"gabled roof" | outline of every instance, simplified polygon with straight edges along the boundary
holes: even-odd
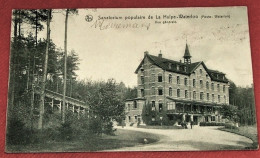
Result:
[[[151,55],[147,53],[146,54],[141,62],[137,68],[135,72],[136,73],[138,73],[138,71],[141,67],[143,64],[145,58],[147,57],[151,63],[163,69],[164,70],[181,74],[186,75],[190,75],[201,65],[203,66],[211,78],[212,80],[222,82],[228,82],[227,78],[226,78],[224,73],[215,70],[211,70],[207,68],[203,61],[193,63],[189,64],[168,59],[152,55]],[[177,69],[177,64],[179,68],[179,70],[177,70]]]

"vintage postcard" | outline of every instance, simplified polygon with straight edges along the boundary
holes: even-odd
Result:
[[[11,153],[48,152],[79,152],[102,151],[196,151],[219,150],[256,150],[258,146],[254,92],[248,22],[247,7],[202,7],[200,8],[156,8],[120,9],[116,8],[104,9],[65,9],[13,10],[12,19],[10,58],[10,71],[8,97],[8,109],[6,139],[6,152]]]

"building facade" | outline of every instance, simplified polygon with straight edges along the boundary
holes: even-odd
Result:
[[[203,61],[192,63],[188,45],[186,44],[184,55],[184,62],[180,61],[176,61],[164,58],[163,57],[161,51],[158,56],[151,55],[147,52],[144,53],[144,57],[135,72],[138,78],[137,83],[138,98],[131,100],[127,100],[125,104],[126,106],[126,122],[131,123],[142,122],[142,111],[144,106],[148,106],[153,111],[163,112],[166,113],[169,120],[175,120],[179,123],[185,121],[189,122],[192,121],[196,124],[200,122],[210,122],[212,121],[221,122],[221,116],[219,112],[219,108],[229,104],[229,83],[224,73],[214,70],[208,69]]]

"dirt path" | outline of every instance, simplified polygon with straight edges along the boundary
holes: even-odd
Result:
[[[196,126],[192,129],[163,129],[165,130],[159,129],[147,129],[131,127],[127,127],[123,128],[117,127],[124,130],[140,131],[155,134],[159,134],[161,137],[160,141],[156,143],[136,146],[132,147],[127,147],[114,150],[115,151],[185,151],[190,150],[188,151],[195,150],[232,150],[243,149],[248,146],[252,145],[252,140],[242,136],[227,132],[217,130],[218,127],[202,127]]]

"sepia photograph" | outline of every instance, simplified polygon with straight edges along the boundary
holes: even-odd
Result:
[[[247,6],[238,7],[200,7],[178,8],[127,8],[45,9],[13,9],[11,19],[9,76],[5,152],[10,153],[74,152],[163,151],[211,151],[234,150],[258,150],[257,125],[248,19]]]

